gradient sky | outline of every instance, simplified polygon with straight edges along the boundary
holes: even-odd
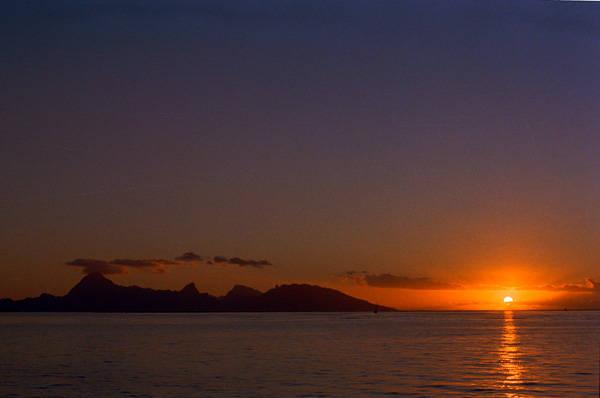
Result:
[[[178,290],[193,280],[199,289],[219,296],[238,283],[265,290],[282,283],[315,283],[398,308],[496,308],[510,292],[517,308],[600,307],[600,240],[600,4],[544,1],[46,1],[9,1],[0,2],[0,176],[0,297],[24,298],[46,292],[62,296],[82,277],[83,259],[109,268],[116,283]],[[174,260],[187,251],[202,256],[203,260]],[[269,262],[256,267],[230,258]]]

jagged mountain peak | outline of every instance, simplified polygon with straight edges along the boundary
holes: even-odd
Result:
[[[194,282],[188,284],[179,292],[185,296],[187,296],[191,297],[200,295],[200,293],[197,289]]]
[[[236,285],[226,294],[225,299],[229,299],[251,297],[261,296],[262,292],[247,286],[241,285]]]
[[[102,274],[98,272],[92,272],[83,277],[80,283],[86,281],[108,281],[112,283],[111,281]]]
[[[94,272],[87,275],[76,285],[71,289],[67,296],[72,296],[85,295],[90,293],[94,293],[102,291],[113,288],[117,286],[112,281],[108,279],[103,275],[99,273]]]

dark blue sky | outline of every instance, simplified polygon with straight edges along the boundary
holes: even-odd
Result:
[[[135,273],[127,277],[131,283],[177,285],[184,279],[205,280],[205,290],[226,288],[231,282],[330,281],[333,274],[356,269],[416,278],[425,276],[453,283],[574,283],[597,275],[600,258],[600,72],[600,6],[590,3],[479,1],[145,1],[4,1],[0,6],[0,121],[2,126],[0,207],[2,247],[0,296],[32,295],[48,285],[59,293],[80,276],[61,264],[77,258],[172,258],[184,252],[267,259],[276,265],[268,270],[219,271],[220,282],[209,281],[213,271],[183,268],[156,283],[149,274]]]

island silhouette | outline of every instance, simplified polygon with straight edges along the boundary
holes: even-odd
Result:
[[[352,297],[336,290],[308,284],[294,284],[277,286],[264,293],[246,286],[237,285],[224,296],[216,297],[207,293],[200,293],[192,282],[179,291],[154,289],[135,286],[119,286],[98,272],[87,275],[64,296],[55,296],[44,293],[38,297],[20,300],[4,299],[0,300],[0,311],[5,312],[348,312],[373,311],[376,305],[367,301]],[[395,311],[394,309],[378,305],[377,311]]]

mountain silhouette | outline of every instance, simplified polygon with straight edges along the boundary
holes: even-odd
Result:
[[[233,300],[254,297],[259,296],[263,293],[255,289],[246,286],[240,285],[235,285],[224,297],[224,299]]]
[[[200,293],[192,282],[179,291],[150,289],[133,286],[120,286],[98,273],[91,273],[85,277],[64,296],[57,297],[45,293],[38,297],[21,300],[0,299],[0,311],[85,312],[300,312],[333,311],[340,312],[373,311],[375,305],[366,301],[349,296],[336,290],[307,284],[295,284],[278,286],[264,293],[246,286],[237,285],[223,297],[215,297],[206,293]],[[394,309],[378,306],[378,311],[394,311]]]

